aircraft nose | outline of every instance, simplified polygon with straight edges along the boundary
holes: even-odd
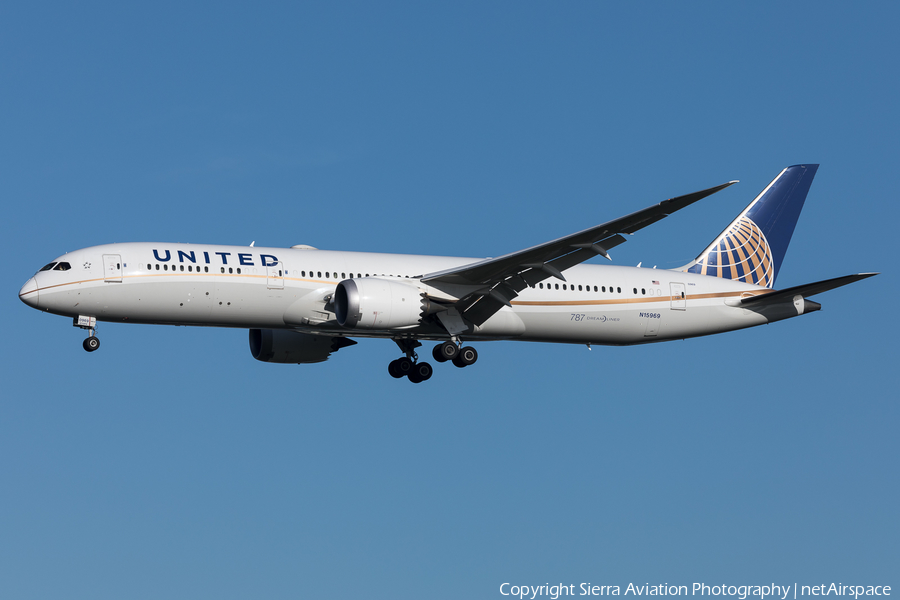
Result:
[[[34,277],[32,277],[23,285],[19,292],[19,298],[26,304],[32,307],[36,308],[38,307],[39,297],[38,287]]]

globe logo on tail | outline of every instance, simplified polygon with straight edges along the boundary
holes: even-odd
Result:
[[[689,271],[706,275],[735,280],[771,288],[774,281],[774,263],[771,249],[765,236],[758,226],[748,217],[742,216],[734,222],[710,248],[704,257],[698,258]]]

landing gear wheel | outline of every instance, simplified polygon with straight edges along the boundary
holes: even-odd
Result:
[[[391,362],[388,367],[389,374],[394,378],[400,378],[404,376],[402,373],[400,373],[397,367],[398,359]]]
[[[407,357],[402,357],[397,359],[389,364],[389,373],[396,378],[401,378],[410,374],[414,367],[413,361]]]
[[[453,359],[459,354],[459,349],[457,345],[451,341],[447,341],[434,347],[432,353],[435,360],[442,363]]]
[[[94,336],[90,336],[84,340],[83,344],[83,348],[88,352],[92,352],[98,349],[100,345],[100,340]]]
[[[429,363],[421,362],[423,363],[416,363],[408,375],[409,380],[414,383],[419,383],[430,379],[433,373],[433,369]]]
[[[395,378],[401,378],[409,375],[409,373],[413,370],[414,364],[412,360],[407,357],[402,357],[395,360],[390,363],[388,369],[390,374]]]
[[[478,356],[477,351],[472,347],[462,347],[456,357],[452,359],[454,365],[460,368],[474,364],[477,360]]]

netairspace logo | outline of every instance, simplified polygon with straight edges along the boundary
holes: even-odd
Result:
[[[689,589],[687,585],[670,585],[666,583],[658,585],[628,583],[624,588],[618,585],[597,585],[590,583],[570,584],[518,585],[506,582],[500,585],[500,595],[533,600],[539,597],[544,597],[554,600],[568,596],[660,596],[665,595],[688,596],[733,596],[738,600],[776,598],[780,600],[795,600],[803,596],[837,596],[852,597],[857,600],[862,596],[891,596],[891,587],[880,585],[844,585],[840,583],[813,585],[798,585],[797,583],[785,585],[738,585],[693,583]]]

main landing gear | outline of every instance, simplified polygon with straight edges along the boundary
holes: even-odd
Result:
[[[84,340],[83,347],[87,352],[94,352],[100,347],[100,340],[95,336],[96,328],[96,317],[79,316],[74,318],[73,325],[82,329],[85,329],[89,331],[89,337]]]
[[[428,362],[419,362],[415,349],[422,344],[415,339],[401,339],[394,340],[406,355],[391,362],[388,367],[389,374],[395,378],[407,377],[412,383],[420,383],[431,378],[434,369]],[[461,368],[475,363],[478,357],[476,349],[469,347],[462,347],[452,340],[436,345],[433,349],[432,354],[435,360],[441,363],[449,361]]]
[[[418,356],[414,350],[422,344],[415,339],[395,338],[394,340],[406,356],[402,357],[391,362],[388,368],[389,373],[392,377],[397,378],[407,377],[412,383],[420,383],[431,378],[433,371],[431,365],[425,362],[418,362]]]
[[[430,378],[433,373],[433,369],[429,363],[425,362],[416,362],[408,357],[402,357],[391,362],[388,368],[390,374],[395,378],[407,377],[412,383],[420,383]]]
[[[448,341],[434,347],[432,353],[435,360],[439,362],[445,362],[450,361],[456,366],[460,368],[474,364],[477,360],[477,352],[472,346],[461,347],[452,341]]]

